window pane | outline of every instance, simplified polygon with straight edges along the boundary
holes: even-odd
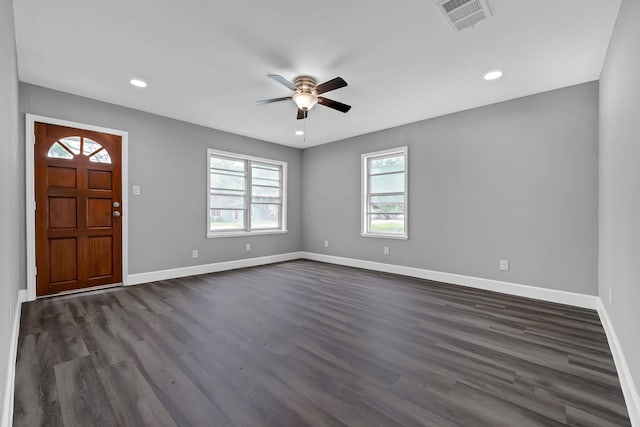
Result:
[[[373,203],[404,203],[404,195],[388,195],[384,196],[370,196],[370,202]]]
[[[255,196],[266,197],[280,197],[280,190],[279,188],[269,187],[253,186],[252,189],[252,196],[257,197]]]
[[[405,169],[405,158],[402,154],[402,156],[398,156],[382,158],[374,158],[370,160],[370,167],[369,174],[376,174],[393,172],[404,171]]]
[[[244,200],[245,200],[243,196],[231,196],[215,195],[211,195],[210,198],[210,208],[244,208]]]
[[[70,153],[57,142],[55,142],[51,147],[48,153],[48,157],[53,158],[72,159],[73,155]]]
[[[245,171],[245,162],[240,160],[226,159],[228,158],[210,157],[210,167],[212,168],[229,170],[234,171]]]
[[[404,203],[404,195],[391,195],[387,196],[370,196],[370,202],[368,206],[368,212],[373,213],[404,213],[405,206]]]
[[[245,178],[241,176],[234,176],[211,173],[211,188],[216,188],[238,190],[245,190]]]
[[[244,229],[244,210],[236,210],[210,209],[210,231],[218,231],[231,230]]]
[[[399,172],[401,173],[397,173],[386,175],[379,175],[370,177],[370,193],[381,193],[404,192],[404,172]]]
[[[89,158],[90,162],[101,163],[106,163],[110,164],[111,160],[110,156],[106,150],[102,149],[94,155]]]
[[[369,205],[369,213],[404,213],[405,207],[403,203],[373,203]]]
[[[278,205],[251,205],[251,229],[266,229],[279,228],[280,206]]]
[[[280,180],[280,167],[276,166],[272,166],[259,164],[252,164],[252,175],[254,178],[258,178],[274,180]]]
[[[80,152],[80,137],[66,137],[68,138],[61,139],[60,142],[64,145],[68,147],[74,154],[79,154]]]
[[[83,154],[86,156],[96,151],[101,148],[100,144],[90,139],[84,137],[83,142]]]
[[[277,180],[260,179],[256,179],[255,177],[256,176],[252,177],[252,184],[255,185],[262,185],[267,186],[280,187],[280,182]]]
[[[212,173],[216,173],[224,175],[238,176],[242,177],[246,176],[245,172],[243,171],[238,171],[226,170],[211,168],[210,171]]]
[[[404,214],[385,214],[381,215],[377,214],[368,215],[369,223],[368,232],[384,234],[403,234],[405,229],[404,218]]]

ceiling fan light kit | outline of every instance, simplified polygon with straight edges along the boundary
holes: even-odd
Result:
[[[279,75],[269,74],[268,76],[278,82],[296,92],[291,96],[287,97],[275,98],[257,101],[258,104],[265,104],[289,100],[293,100],[298,109],[297,116],[298,120],[307,118],[309,112],[317,103],[344,113],[348,112],[351,108],[351,106],[318,95],[347,86],[347,82],[339,76],[322,84],[317,84],[314,78],[307,76],[299,76],[292,82]]]
[[[297,93],[292,97],[298,108],[304,111],[310,110],[313,106],[317,104],[318,100],[317,96],[310,93]]]

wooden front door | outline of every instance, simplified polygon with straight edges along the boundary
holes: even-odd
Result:
[[[122,282],[121,169],[121,138],[114,135],[41,123],[35,123],[35,134],[36,260],[36,287],[38,296],[54,294],[59,292]]]

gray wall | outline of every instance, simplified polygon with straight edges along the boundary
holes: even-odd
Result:
[[[20,83],[20,109],[22,122],[26,112],[83,123],[129,131],[129,185],[141,185],[141,196],[133,196],[129,193],[129,274],[298,251],[302,248],[301,219],[301,150],[264,142],[81,97],[27,84]],[[209,147],[288,162],[288,234],[210,239],[206,239],[206,150]],[[20,187],[20,207],[24,199],[24,178]],[[199,249],[199,259],[191,259],[191,249]],[[252,242],[252,252],[245,252],[246,242]],[[25,252],[23,238],[21,252]],[[24,259],[20,262],[24,270]],[[20,166],[25,163],[21,157]]]
[[[302,250],[410,266],[596,295],[597,291],[597,123],[598,83],[589,83],[395,128],[300,151],[27,84],[20,85],[20,111],[127,130],[130,137],[130,184],[142,185],[142,196],[130,196],[130,273],[134,273]],[[289,234],[223,239],[204,238],[205,187],[203,159],[206,146],[289,161]],[[360,237],[360,153],[408,144],[410,160],[410,240],[404,241]],[[498,272],[498,259],[510,259],[511,272]],[[191,259],[191,248],[200,250],[200,260]],[[250,240],[255,250],[247,254],[243,245]],[[390,256],[381,255],[384,245],[392,247]],[[330,248],[324,249],[323,240],[330,240]],[[24,217],[23,200],[18,204]],[[24,271],[24,258],[19,263]]]
[[[599,291],[629,364],[636,387],[640,387],[640,312],[637,307],[640,302],[640,175],[640,83],[640,51],[637,44],[640,39],[640,3],[636,0],[623,0],[601,78],[600,95],[600,236]],[[609,303],[610,289],[613,303]]]
[[[19,284],[19,260],[18,207],[19,192],[18,179],[19,152],[18,123],[18,82],[12,0],[0,0],[0,201],[0,362],[0,405],[2,405],[5,389],[6,374],[11,326],[16,304]]]
[[[304,150],[303,177],[304,248],[308,251],[488,278],[593,295],[597,295],[598,111],[598,83],[592,82],[382,131]],[[410,238],[406,241],[360,237],[360,154],[404,145],[409,146],[409,228]],[[499,272],[499,259],[511,260],[511,272]],[[384,245],[391,247],[391,255],[383,255]],[[330,248],[323,248],[323,240],[329,240]]]

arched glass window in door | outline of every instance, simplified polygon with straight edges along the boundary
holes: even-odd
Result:
[[[48,153],[48,158],[69,159],[73,159],[75,156],[80,155],[88,157],[91,162],[111,164],[111,158],[106,149],[97,142],[89,138],[77,136],[72,136],[63,138],[53,143]]]

